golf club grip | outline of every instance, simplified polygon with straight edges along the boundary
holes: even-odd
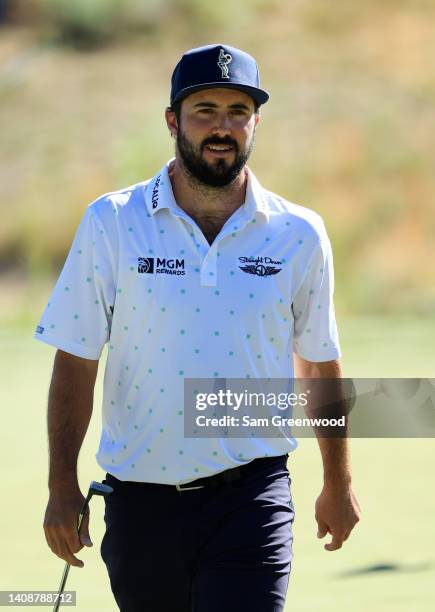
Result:
[[[79,514],[77,526],[78,533],[80,533],[80,531],[82,524],[85,512],[91,497],[91,496],[92,495],[88,494],[83,504]]]

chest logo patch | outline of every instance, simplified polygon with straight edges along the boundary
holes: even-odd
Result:
[[[177,276],[185,275],[185,259],[175,259],[147,257],[138,257],[138,273],[178,275]]]
[[[269,257],[239,257],[239,262],[246,265],[239,265],[239,267],[243,272],[261,277],[274,275],[279,273],[283,268],[276,266],[282,266],[282,262],[278,260],[274,260]]]

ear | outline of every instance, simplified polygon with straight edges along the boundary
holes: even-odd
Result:
[[[169,129],[171,136],[175,138],[177,134],[178,127],[176,118],[175,114],[171,108],[167,107],[165,111],[165,117],[168,129]]]
[[[260,111],[258,111],[255,115],[255,126],[256,128],[259,124],[261,120],[261,118]]]

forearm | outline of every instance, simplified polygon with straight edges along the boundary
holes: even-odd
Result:
[[[328,416],[338,418],[347,414],[347,404],[341,383],[342,375],[341,365],[338,360],[327,362],[308,362],[297,355],[296,360],[296,368],[299,378],[307,379],[306,386],[310,388],[310,398],[306,410],[308,416],[324,418]],[[349,447],[346,425],[336,434],[341,437],[331,437],[331,431],[326,427],[314,427],[322,458],[325,484],[336,486],[340,484],[350,484],[351,474]]]
[[[325,550],[332,551],[339,549],[350,534],[355,525],[360,519],[360,506],[352,488],[348,438],[347,437],[347,428],[341,429],[338,434],[341,437],[330,437],[331,431],[320,427],[315,430],[323,462],[324,484],[321,493],[316,501],[315,516],[318,526],[318,537],[322,538],[329,532],[332,537],[332,541],[324,545]],[[305,389],[310,389],[308,405],[306,409],[308,416],[321,417],[330,416],[334,419],[342,414],[347,415],[347,403],[341,382],[342,374],[340,362],[336,360],[325,362],[309,362],[296,355],[295,360],[296,375],[301,379],[307,379],[301,382]]]
[[[336,487],[343,486],[347,486],[351,484],[351,470],[348,438],[331,438],[318,436],[317,438],[322,458],[324,478],[324,484],[330,486]]]
[[[93,406],[93,394],[98,365],[98,362],[78,358],[58,350],[56,354],[49,394],[47,420],[49,444],[49,486],[50,490],[65,486],[75,485],[77,481],[77,459],[91,418]]]

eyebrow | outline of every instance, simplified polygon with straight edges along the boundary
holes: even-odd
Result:
[[[194,103],[194,108],[202,108],[206,107],[211,108],[217,108],[219,107],[216,103],[212,102],[204,101],[203,102],[199,102],[195,104]],[[242,103],[236,103],[229,105],[229,108],[234,109],[241,109],[245,110],[250,111],[249,107],[246,105]]]

